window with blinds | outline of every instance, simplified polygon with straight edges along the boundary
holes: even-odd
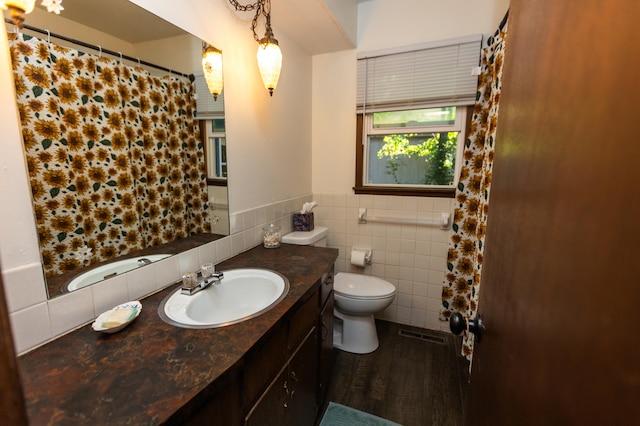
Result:
[[[442,42],[434,46],[399,52],[375,52],[363,55],[358,61],[357,74],[357,104],[358,112],[369,111],[385,111],[412,108],[427,108],[435,106],[470,105],[474,103],[475,99],[481,45],[482,39],[480,35]]]
[[[195,78],[196,106],[196,115],[197,119],[219,118],[224,116],[224,89],[218,96],[216,101],[208,88],[204,75],[196,75]]]
[[[401,51],[386,51],[362,55],[358,60],[356,163],[356,183],[354,189],[356,193],[427,196],[453,196],[459,175],[462,146],[465,139],[467,108],[475,103],[482,37],[478,35],[466,38],[440,42]]]
[[[196,109],[196,117],[199,121],[200,125],[200,135],[205,147],[205,160],[207,171],[207,181],[208,185],[220,186],[227,186],[226,136],[224,108],[224,89],[218,96],[216,101],[208,88],[204,75],[195,75]]]

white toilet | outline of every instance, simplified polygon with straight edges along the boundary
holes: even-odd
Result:
[[[334,282],[334,294],[335,302],[334,315],[337,319],[334,323],[334,347],[351,353],[364,354],[372,352],[378,348],[379,344],[374,318],[374,314],[382,311],[390,305],[396,295],[396,288],[390,283],[380,278],[368,275],[340,272],[335,275]]]
[[[309,231],[295,231],[283,236],[281,240],[284,243],[299,245],[307,245],[319,247],[326,247],[328,228],[321,226],[315,226],[313,230]]]
[[[334,276],[334,298],[335,302],[334,315],[334,347],[351,353],[364,354],[372,352],[378,348],[379,344],[374,318],[374,314],[382,311],[390,305],[396,295],[396,288],[390,283],[382,279],[368,275],[340,272]],[[325,247],[329,228],[317,226],[311,232],[292,232],[282,237],[282,243],[302,245],[309,245]]]

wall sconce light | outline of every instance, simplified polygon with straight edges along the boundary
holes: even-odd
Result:
[[[0,8],[5,9],[9,9],[10,17],[16,27],[22,28],[25,19],[25,15],[32,12],[35,4],[35,0],[0,0]],[[65,9],[61,6],[62,0],[43,0],[41,4],[46,7],[48,12],[53,12],[58,14]]]
[[[258,64],[261,76],[266,89],[268,90],[271,96],[278,83],[282,64],[282,54],[277,41],[274,36],[270,21],[271,0],[257,0],[256,3],[245,5],[239,4],[237,0],[228,0],[234,7],[236,11],[255,11],[251,27],[255,39],[259,45],[257,55]],[[262,14],[265,18],[265,37],[259,38],[256,32],[258,20]]]
[[[222,52],[218,49],[203,41],[202,65],[206,82],[210,92],[214,95],[214,101],[216,101],[223,88],[222,59]]]

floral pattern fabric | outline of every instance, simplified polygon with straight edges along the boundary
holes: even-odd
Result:
[[[490,39],[481,56],[481,71],[470,131],[464,149],[460,180],[456,192],[456,205],[453,221],[453,232],[449,246],[446,273],[443,286],[441,320],[448,320],[452,312],[459,312],[468,319],[472,319],[476,316],[483,259],[484,243],[489,202],[496,129],[498,117],[502,70],[507,27],[506,22],[500,31]],[[463,341],[462,354],[471,362],[475,336],[467,332]]]
[[[203,144],[199,141],[192,84],[187,78],[178,76],[157,77],[142,69],[129,67],[115,60],[89,54],[53,44],[25,34],[9,34],[9,41],[20,117],[45,273],[48,277],[154,245],[210,230]]]

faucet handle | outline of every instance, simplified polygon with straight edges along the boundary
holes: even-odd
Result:
[[[197,285],[198,283],[198,274],[195,272],[188,272],[183,275],[182,280],[182,287],[185,288],[191,288]]]
[[[205,263],[201,265],[201,273],[203,278],[207,278],[211,276],[212,276],[215,271],[215,265],[212,263]]]

